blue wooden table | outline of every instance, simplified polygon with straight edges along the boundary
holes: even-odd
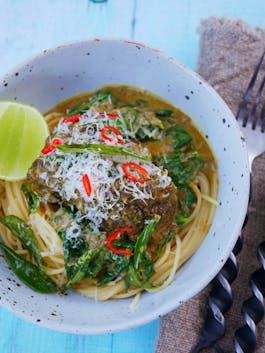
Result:
[[[195,68],[199,42],[196,30],[201,20],[211,15],[235,17],[241,18],[254,26],[265,27],[265,0],[160,0],[109,0],[104,3],[94,3],[88,0],[0,0],[0,77],[16,65],[43,50],[63,43],[80,39],[95,37],[125,38],[140,41],[165,51],[192,68]],[[153,353],[158,327],[158,321],[153,322],[139,328],[109,335],[87,336],[65,334],[51,331],[36,326],[16,317],[4,309],[0,307],[0,353],[7,353],[130,353]]]

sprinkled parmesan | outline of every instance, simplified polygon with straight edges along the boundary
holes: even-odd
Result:
[[[102,155],[89,152],[79,153],[72,153],[62,152],[57,149],[51,153],[40,157],[41,165],[38,172],[38,182],[53,194],[46,193],[46,200],[51,201],[51,196],[56,202],[76,206],[77,212],[74,218],[79,222],[85,220],[89,221],[93,234],[98,233],[103,222],[110,219],[116,223],[124,209],[139,200],[147,205],[148,200],[154,200],[158,189],[162,189],[162,199],[169,196],[168,190],[164,190],[171,184],[171,179],[166,171],[150,162],[146,162],[127,155]],[[123,111],[117,110],[110,116],[106,111],[96,110],[100,108],[95,105],[82,113],[78,121],[72,122],[67,122],[62,118],[49,139],[61,138],[64,144],[100,144],[115,145],[117,139],[106,140],[102,138],[102,129],[106,126],[113,126],[122,134],[122,146],[137,151],[141,154],[146,154],[147,150],[140,145],[135,139],[135,131],[133,131],[132,122],[136,119],[131,113],[126,115]],[[124,173],[122,165],[129,162],[133,162],[138,164],[148,172],[148,181],[142,183],[128,179]],[[89,180],[89,194],[87,191],[83,181],[84,174]],[[68,231],[69,235],[75,236],[71,226]],[[111,104],[111,97],[109,103]]]
[[[108,215],[114,208],[118,211],[122,211],[125,205],[121,198],[121,190],[131,196],[130,202],[137,200],[146,200],[154,198],[151,189],[147,190],[147,183],[141,184],[137,182],[132,182],[126,179],[121,167],[122,164],[112,159],[101,156],[97,154],[87,153],[81,154],[57,152],[44,160],[44,167],[49,172],[54,171],[52,177],[48,178],[42,178],[44,173],[40,174],[39,178],[47,187],[51,188],[64,200],[70,203],[74,200],[77,206],[80,200],[79,210],[81,209],[80,219],[86,219],[90,221],[95,232],[98,232],[102,221],[108,219]],[[136,159],[137,163],[141,164],[148,172],[151,179],[155,180],[155,186],[158,188],[165,188],[170,184],[171,180],[166,171],[149,162],[143,163]],[[82,183],[82,176],[88,173],[92,187],[91,196],[87,195]],[[82,199],[82,207],[81,203],[80,199]]]
[[[54,134],[63,138],[64,142],[68,144],[102,143],[114,146],[115,142],[104,140],[101,135],[101,132],[104,126],[112,126],[116,128],[121,131],[123,139],[123,146],[127,147],[133,145],[131,140],[134,136],[133,130],[130,121],[125,119],[122,115],[120,111],[115,112],[120,116],[114,119],[108,117],[106,112],[101,113],[95,110],[95,108],[91,108],[82,114],[78,123],[64,123],[62,119],[54,130]]]

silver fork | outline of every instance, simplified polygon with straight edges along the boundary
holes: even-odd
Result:
[[[225,323],[224,314],[228,311],[232,304],[233,299],[232,294],[231,284],[237,276],[238,269],[236,257],[241,250],[242,246],[242,232],[233,250],[228,259],[216,278],[216,282],[209,295],[209,304],[210,310],[203,327],[200,338],[197,344],[190,353],[197,353],[207,347],[211,347],[218,353],[223,353],[222,349],[217,342],[225,333]],[[258,115],[256,109],[260,106],[260,102],[265,84],[265,72],[250,110],[249,104],[257,78],[262,73],[262,66],[265,60],[265,49],[256,67],[238,111],[237,118],[240,127],[247,144],[250,170],[254,159],[265,151],[265,100]],[[255,350],[257,338],[256,331],[256,324],[264,317],[264,309],[263,296],[265,296],[265,241],[258,247],[258,254],[263,267],[251,275],[251,287],[253,296],[244,302],[242,306],[242,311],[246,324],[235,332],[234,343],[236,353],[251,353]],[[247,221],[247,215],[243,227],[243,229]]]
[[[256,114],[257,107],[259,106],[260,100],[263,90],[265,83],[265,73],[257,93],[254,100],[253,104],[248,114],[247,113],[247,108],[258,75],[261,69],[264,59],[265,55],[265,51],[264,51],[255,70],[248,87],[244,97],[239,108],[239,111],[236,117],[238,121],[246,141],[248,153],[250,169],[251,169],[252,163],[255,157],[256,157],[265,151],[265,136],[261,133],[264,133],[265,129],[265,101],[263,104],[260,114]]]
[[[262,266],[250,275],[250,286],[253,295],[242,303],[242,313],[246,324],[235,331],[234,340],[235,351],[238,353],[251,353],[255,351],[257,340],[257,335],[256,324],[261,321],[264,316],[265,310],[264,304],[265,288],[265,240],[258,247],[258,256]],[[251,170],[253,159],[265,151],[265,99],[264,101],[261,110],[259,114],[255,114],[261,98],[265,84],[265,69],[264,71],[262,80],[249,114],[246,114],[247,104],[250,98],[257,76],[262,70],[261,68],[263,64],[265,56],[265,50],[261,57],[242,102],[237,117],[238,121],[242,123],[242,131],[245,137],[248,151],[250,170]]]

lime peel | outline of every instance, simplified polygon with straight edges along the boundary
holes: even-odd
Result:
[[[30,167],[41,151],[49,134],[49,130],[46,122],[42,114],[35,108],[29,105],[15,101],[0,101],[0,179],[8,181],[18,181],[26,178],[27,172]]]

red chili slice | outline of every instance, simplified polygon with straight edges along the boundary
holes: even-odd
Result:
[[[134,162],[127,162],[129,163],[125,163],[122,165],[122,169],[124,173],[126,178],[134,182],[144,183],[150,179],[147,170],[142,167],[138,164]]]
[[[74,115],[70,117],[63,119],[63,123],[65,123],[78,122],[80,119],[80,114],[75,114],[77,115]]]
[[[45,155],[50,153],[54,151],[56,148],[52,145],[48,145],[44,147],[41,151],[41,153]]]
[[[63,144],[63,140],[59,138],[56,138],[52,140],[52,145],[54,146]]]
[[[82,178],[83,185],[86,192],[87,196],[91,196],[92,189],[91,187],[91,183],[89,178],[87,174],[84,174]]]
[[[114,142],[115,141],[113,137],[108,135],[108,131],[110,131],[114,134],[116,135],[116,141],[118,144],[122,143],[122,136],[119,130],[112,126],[104,126],[101,131],[101,137],[105,140],[112,142]]]
[[[119,114],[115,113],[109,113],[99,112],[100,117],[101,116],[105,116],[106,115],[110,118],[114,119],[119,118]]]
[[[63,140],[59,138],[56,138],[52,140],[51,144],[48,145],[44,147],[41,151],[41,153],[45,155],[50,153],[56,150],[56,147],[54,146],[58,145],[63,144]]]
[[[113,240],[115,240],[121,233],[126,232],[130,232],[134,229],[130,227],[122,227],[124,228],[120,228],[110,235],[108,237],[106,241],[106,247],[111,251],[117,254],[127,255],[129,256],[133,256],[133,252],[129,249],[119,249],[115,247],[111,244]]]

